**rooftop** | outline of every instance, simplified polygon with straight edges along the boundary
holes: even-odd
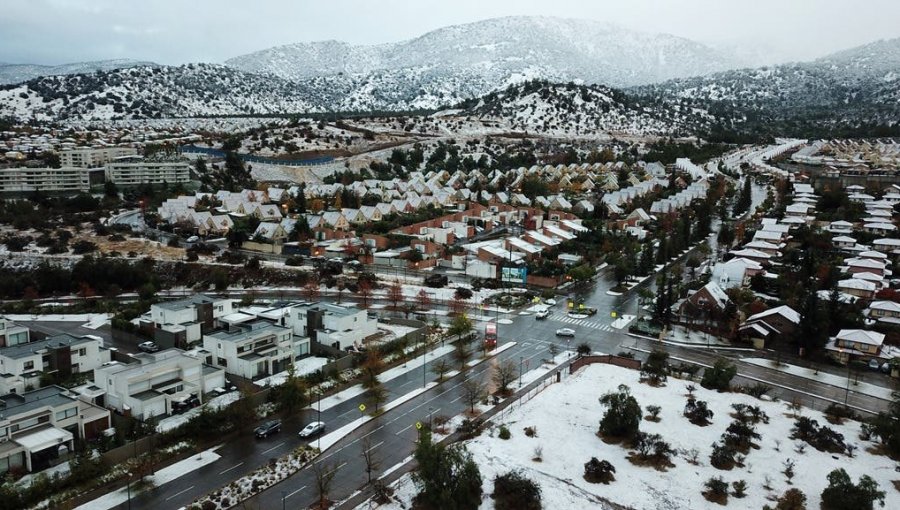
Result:
[[[60,334],[44,339],[7,347],[0,348],[0,355],[15,359],[31,356],[45,349],[54,349],[66,347],[72,347],[97,340],[95,338],[87,337],[77,337],[67,334]]]

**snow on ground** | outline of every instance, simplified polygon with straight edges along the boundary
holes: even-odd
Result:
[[[163,433],[175,429],[191,420],[200,413],[202,406],[188,410],[181,414],[172,415],[159,421],[156,428],[157,432]],[[203,404],[213,410],[217,410],[228,406],[240,398],[240,393],[236,390],[223,395],[215,397]]]
[[[623,314],[617,318],[611,323],[611,327],[618,329],[622,329],[626,327],[631,321],[635,319],[634,315]]]
[[[499,440],[494,428],[466,444],[481,469],[485,492],[482,509],[494,508],[490,495],[493,477],[519,467],[542,487],[544,508],[609,508],[600,498],[637,509],[674,509],[722,508],[702,497],[703,485],[710,477],[721,476],[727,483],[743,479],[748,483],[747,496],[741,500],[729,495],[728,506],[734,508],[760,508],[791,487],[800,488],[808,497],[807,508],[818,508],[828,472],[843,467],[855,482],[864,474],[873,477],[886,494],[885,508],[900,508],[900,495],[891,482],[900,477],[894,470],[895,463],[886,457],[871,454],[865,450],[874,444],[859,439],[860,423],[851,421],[841,425],[829,424],[820,412],[804,409],[800,413],[844,435],[846,441],[860,447],[852,458],[818,451],[808,445],[802,455],[794,450],[797,441],[789,439],[794,422],[792,412],[782,403],[761,401],[745,394],[721,393],[697,388],[696,399],[706,401],[715,413],[711,426],[695,426],[682,416],[688,382],[671,378],[665,387],[656,388],[638,382],[639,372],[610,365],[597,364],[586,367],[558,384],[553,384],[528,402],[504,415],[504,422],[513,434],[510,440]],[[641,431],[660,434],[677,450],[699,449],[699,466],[692,465],[681,456],[673,458],[674,466],[663,472],[650,467],[637,467],[627,460],[628,450],[617,444],[607,444],[596,435],[604,410],[597,400],[604,393],[615,390],[619,384],[626,384],[642,407],[657,405],[662,408],[660,423],[641,421]],[[743,467],[724,472],[709,465],[710,446],[718,440],[733,419],[730,415],[732,402],[759,406],[771,419],[769,424],[758,423],[755,430],[763,436],[755,442],[760,448],[750,450]],[[616,468],[616,480],[608,485],[587,483],[583,478],[583,464],[592,457],[610,461]],[[406,508],[416,489],[407,474],[393,485],[402,502],[377,507],[386,510]],[[788,485],[782,472],[787,458],[796,461],[793,485]],[[537,437],[529,438],[522,432],[525,426],[537,427]],[[543,462],[533,462],[536,446],[543,449]],[[772,492],[764,488],[766,474],[771,478]]]
[[[311,356],[294,362],[295,375],[299,377],[308,374],[315,372],[319,370],[330,361],[328,358]],[[277,386],[282,384],[287,380],[288,372],[284,371],[256,381],[256,384],[263,386]]]
[[[148,487],[160,486],[213,462],[221,458],[215,452],[221,445],[210,449],[184,460],[171,465],[158,471],[153,475],[148,476],[144,479],[149,481]],[[124,504],[128,499],[128,487],[124,487],[79,506],[74,510],[106,510]],[[132,483],[131,492],[132,497],[138,495]]]
[[[782,363],[776,367],[772,360],[761,358],[743,358],[741,361],[774,370],[817,381],[842,388],[848,388],[848,377],[819,371],[818,373],[814,370],[799,366]],[[890,401],[892,398],[893,389],[865,382],[855,382],[850,381],[850,389],[854,392],[863,394]]]
[[[377,326],[379,330],[387,332],[387,334],[378,339],[377,342],[381,343],[404,337],[406,335],[415,331],[420,328],[415,327],[379,322]]]

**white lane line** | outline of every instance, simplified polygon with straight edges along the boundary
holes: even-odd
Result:
[[[361,438],[365,438],[372,434],[373,434],[384,427],[384,425],[382,425],[374,429],[368,433],[362,436]]]
[[[285,500],[296,494],[306,488],[308,487],[306,486],[302,486],[302,487],[292,492],[284,497]]]
[[[240,462],[240,463],[236,465],[224,470],[219,473],[219,475],[221,475],[232,470],[237,468],[244,464],[244,462]]]
[[[382,441],[372,446],[367,450],[366,450],[367,452],[371,451],[385,443]]]
[[[270,448],[262,452],[262,454],[266,454],[284,445],[285,443],[286,442],[282,442],[277,445]]]
[[[180,495],[193,489],[196,486],[192,486],[177,493],[165,499],[167,500],[164,501],[168,501]]]

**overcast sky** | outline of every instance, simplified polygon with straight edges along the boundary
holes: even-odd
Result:
[[[227,58],[281,44],[331,39],[360,44],[391,42],[411,38],[440,27],[494,17],[514,15],[538,15],[582,18],[611,22],[647,32],[664,32],[704,42],[736,42],[750,47],[769,49],[777,59],[807,59],[875,40],[900,37],[900,0],[459,0],[10,0],[1,0],[0,15],[0,62],[52,64],[105,59],[128,58],[173,65],[189,62],[222,62]]]

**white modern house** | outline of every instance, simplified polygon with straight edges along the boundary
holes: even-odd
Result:
[[[205,395],[214,389],[225,386],[225,370],[205,364],[199,359],[190,355],[179,349],[168,349],[151,354],[143,353],[134,356],[135,362],[128,364],[116,361],[105,364],[94,370],[94,385],[104,392],[106,405],[120,412],[145,420],[155,416],[163,416],[171,413],[173,403],[188,395],[195,394],[202,401]]]
[[[308,337],[295,336],[291,328],[277,325],[267,321],[258,320],[242,324],[235,329],[208,334],[203,336],[203,349],[208,352],[207,363],[223,369],[228,373],[252,380],[284,371],[298,357],[308,354],[310,341]]]
[[[173,347],[186,348],[191,344],[201,341],[204,332],[211,331],[218,326],[221,318],[233,312],[233,301],[228,298],[213,297],[203,294],[197,294],[188,298],[177,300],[157,303],[152,305],[149,315],[142,317],[142,323],[152,323],[154,338],[157,343],[164,347]]]
[[[308,337],[319,344],[342,350],[362,347],[364,339],[377,333],[377,320],[369,318],[365,309],[352,308],[326,303],[301,303],[291,307],[291,311],[285,319],[285,325],[293,329],[294,334],[303,337]]]
[[[75,337],[67,334],[60,334],[41,340],[0,348],[0,394],[11,393],[22,393],[28,390],[40,387],[42,376],[50,375],[65,379],[75,374],[92,371],[110,360],[110,351],[103,346],[102,338],[94,336]]]

